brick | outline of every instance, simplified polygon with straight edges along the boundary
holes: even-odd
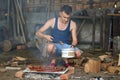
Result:
[[[62,74],[60,77],[61,80],[69,80],[69,77],[71,77],[67,74]]]
[[[40,0],[34,0],[34,4],[40,4]]]
[[[81,4],[77,4],[76,6],[76,10],[78,10],[83,9],[83,5]]]
[[[74,75],[74,67],[68,67],[68,72],[64,74],[63,73],[60,77],[61,80],[69,80],[70,77],[73,73]]]
[[[56,9],[54,10],[60,10],[61,6],[62,5],[58,4],[57,5],[56,4],[54,8]]]
[[[55,0],[54,3],[56,4],[60,4],[62,2],[59,0]]]
[[[93,4],[94,9],[95,8],[99,8],[100,6],[100,4]]]
[[[107,3],[102,3],[100,4],[101,8],[108,8],[109,7]]]
[[[114,2],[110,2],[109,1],[108,6],[112,8],[114,6]]]
[[[97,3],[101,1],[102,0],[92,0],[96,3]]]
[[[83,8],[85,9],[89,9],[90,7],[90,5],[84,5]]]

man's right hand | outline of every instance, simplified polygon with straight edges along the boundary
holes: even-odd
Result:
[[[48,40],[49,41],[53,41],[53,37],[49,35],[44,35],[44,38]]]

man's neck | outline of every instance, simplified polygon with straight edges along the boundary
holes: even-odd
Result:
[[[64,22],[60,17],[58,20],[61,24],[66,25],[68,24],[68,22]]]
[[[68,22],[66,23],[62,22],[62,21],[59,17],[58,24],[58,28],[61,30],[65,30],[67,28]]]

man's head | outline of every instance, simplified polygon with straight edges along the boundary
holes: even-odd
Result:
[[[64,5],[61,9],[61,12],[65,11],[64,12],[69,15],[72,13],[72,7],[68,5]]]
[[[68,5],[64,5],[61,9],[60,12],[60,16],[63,23],[67,23],[69,21],[72,11],[72,7]]]

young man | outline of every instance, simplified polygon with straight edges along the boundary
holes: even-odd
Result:
[[[47,21],[36,33],[37,36],[40,37],[44,38],[48,40],[48,42],[51,42],[47,45],[47,49],[50,54],[51,52],[51,54],[53,57],[51,62],[51,66],[55,66],[56,60],[56,54],[57,56],[59,55],[60,57],[61,53],[61,50],[65,48],[69,48],[73,47],[75,49],[75,53],[76,57],[80,57],[81,53],[81,51],[76,47],[75,47],[77,44],[77,38],[76,29],[77,31],[76,23],[74,21],[70,20],[70,17],[72,12],[72,8],[70,6],[66,5],[64,5],[61,9],[59,13],[59,17],[53,18]],[[51,33],[50,35],[44,34],[42,33],[48,29],[48,28],[52,28]],[[65,57],[64,62],[65,60],[65,65],[66,67],[70,66],[67,59]]]

